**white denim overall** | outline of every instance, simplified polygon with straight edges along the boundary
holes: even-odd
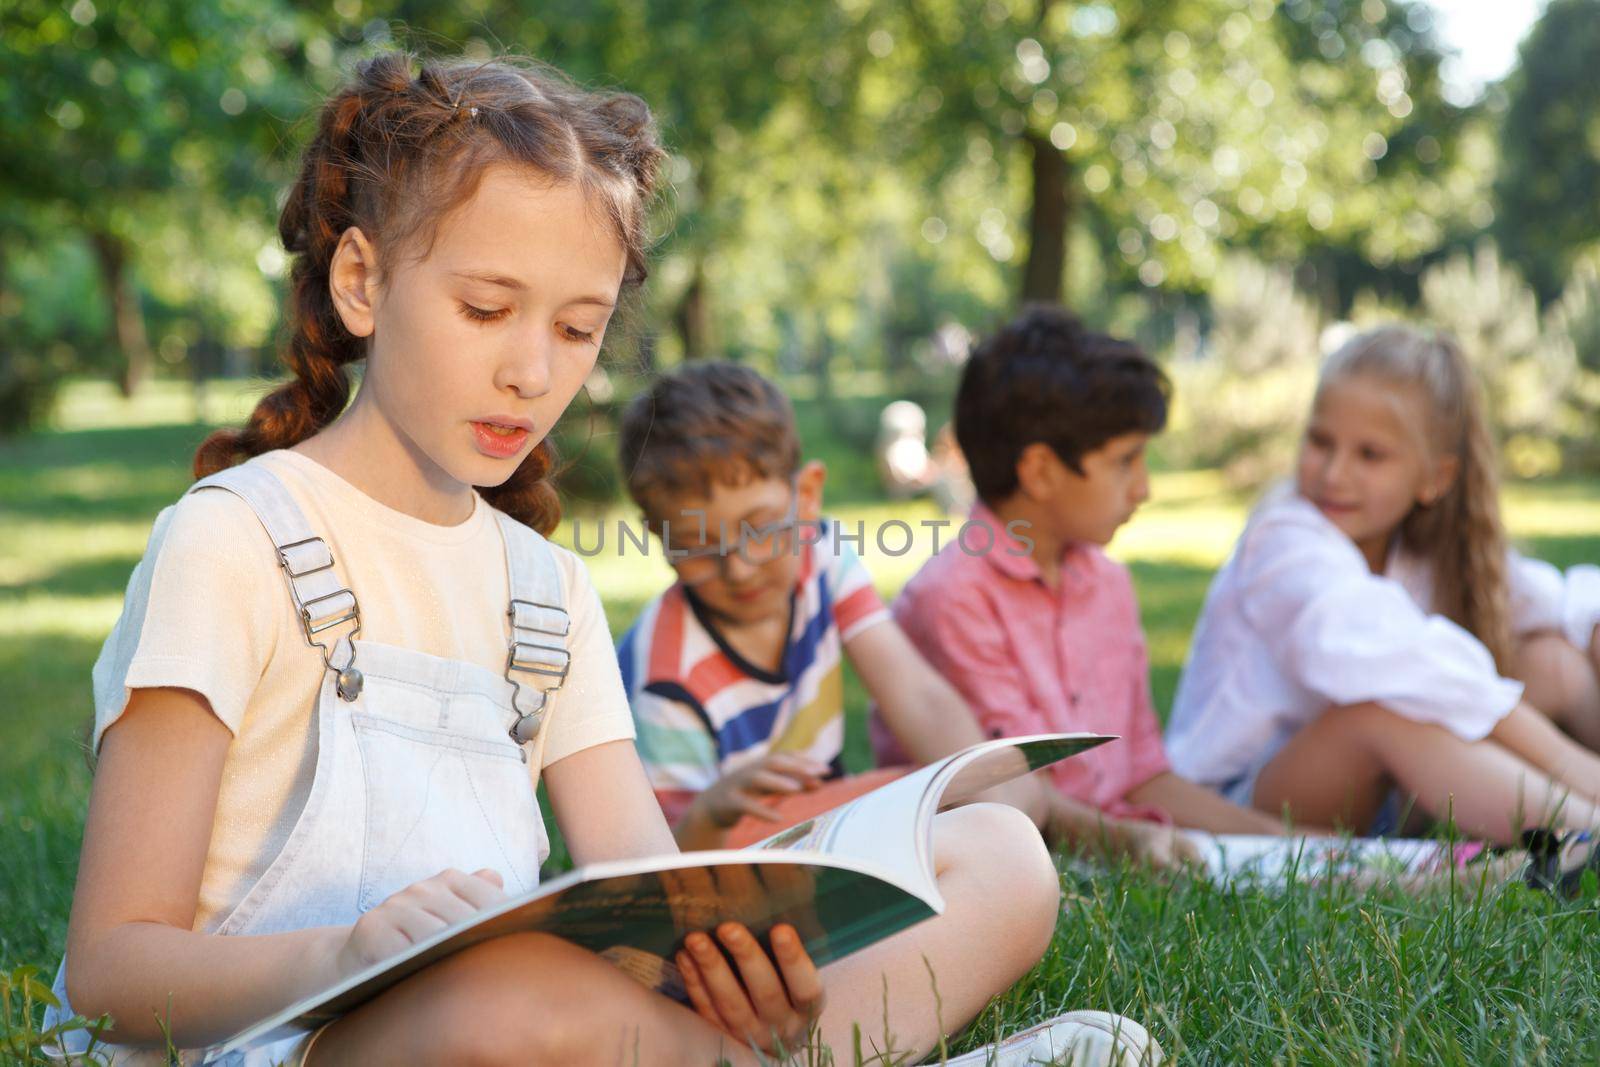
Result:
[[[326,668],[316,705],[317,753],[314,778],[303,810],[281,851],[214,934],[259,935],[324,925],[346,925],[396,891],[451,867],[466,871],[489,867],[501,873],[510,895],[534,888],[549,847],[535,793],[552,693],[564,682],[570,658],[565,644],[569,625],[558,567],[548,544],[535,532],[498,511],[509,579],[507,667],[502,677],[475,664],[356,639],[362,624],[356,596],[342,581],[330,552],[278,479],[259,464],[244,464],[199,481],[190,491],[218,489],[234,492],[250,506],[273,542],[307,641],[321,650]],[[236,1067],[299,1062],[310,1037],[304,1035],[215,1057],[203,1049],[183,1052],[183,1064],[225,1064]],[[164,1053],[98,1045],[117,1064],[166,1063]],[[46,1026],[72,1015],[65,996],[65,959],[53,990],[63,1006],[47,1015]],[[63,1051],[82,1051],[88,1036],[80,1030],[65,1041]]]

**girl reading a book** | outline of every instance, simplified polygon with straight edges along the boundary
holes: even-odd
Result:
[[[1590,749],[1600,738],[1600,570],[1588,565],[1562,572],[1508,549],[1501,525],[1491,437],[1472,370],[1451,338],[1392,326],[1357,336],[1328,358],[1298,454],[1296,480],[1262,501],[1208,593],[1168,727],[1168,747],[1178,771],[1263,810],[1362,833],[1392,831],[1393,796],[1408,797],[1434,818],[1452,817],[1469,834],[1499,843],[1514,840],[1526,829],[1549,826],[1572,830],[1577,862],[1594,853],[1586,833],[1600,826],[1600,761]]]
[[[630,719],[601,606],[579,560],[543,539],[558,519],[547,436],[590,372],[618,301],[645,277],[646,212],[661,154],[646,107],[632,95],[581,91],[556,72],[526,61],[422,62],[391,53],[369,61],[325,105],[278,224],[292,263],[287,361],[294,378],[262,399],[243,430],[214,433],[197,452],[195,487],[160,515],[94,672],[96,771],[55,1016],[112,1017],[104,1034],[119,1062],[164,1062],[167,1042],[207,1062],[223,1038],[536,883],[547,847],[534,787],[541,774],[564,839],[578,864],[676,851],[633,748]],[[1030,821],[1013,809],[975,804],[936,819],[936,862],[946,913],[818,972],[791,926],[774,927],[768,948],[736,923],[691,936],[678,959],[691,1007],[652,992],[606,960],[546,934],[506,934],[434,963],[318,1031],[230,1053],[230,1063],[711,1063],[799,1042],[813,1024],[835,1049],[849,1048],[852,1024],[924,1053],[1030,968],[1049,944],[1059,907],[1056,873]],[[1137,1025],[1101,1015],[1028,1035],[1024,1052],[1099,1048],[1093,1063],[1140,1055]]]

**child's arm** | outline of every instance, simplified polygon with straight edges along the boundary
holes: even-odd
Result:
[[[675,853],[680,850],[657,802],[632,741],[620,740],[587,747],[545,767],[543,771],[552,808],[574,863],[582,865],[609,860]]]
[[[1291,500],[1252,520],[1233,556],[1240,611],[1257,642],[1238,654],[1268,656],[1283,674],[1333,708],[1373,702],[1415,722],[1440,724],[1466,741],[1482,739],[1517,703],[1522,686],[1500,677],[1490,653],[1476,638],[1450,620],[1423,611],[1398,581],[1372,573],[1356,546],[1303,501]],[[1251,721],[1227,724],[1231,736],[1261,736],[1268,728],[1251,708]]]
[[[872,698],[876,701],[889,728],[914,761],[925,764],[987,739],[963,697],[917,650],[892,618],[869,628],[846,641],[844,648]]]
[[[897,740],[914,761],[922,765],[988,739],[964,698],[918,651],[895,621],[888,619],[857,634],[845,642],[844,649]],[[1041,825],[1055,793],[1044,774],[1034,774],[997,787],[985,795],[1021,809]]]
[[[1126,799],[1133,803],[1157,807],[1169,813],[1180,826],[1216,833],[1275,835],[1285,832],[1282,822],[1265,813],[1233,804],[1212,790],[1167,771],[1157,775],[1129,792]]]
[[[217,938],[191,932],[225,756],[232,736],[199,695],[180,689],[135,689],[123,715],[105,734],[92,792],[68,936],[69,996],[76,1011],[90,1018],[112,1013],[119,1043],[160,1041],[159,1021],[171,1007],[171,1031],[182,1045],[221,1037],[332,980],[331,961],[342,935],[324,928],[271,937]]]
[[[188,689],[135,689],[121,718],[105,732],[94,782],[68,936],[68,992],[75,1011],[91,1019],[108,1012],[116,1021],[111,1039],[121,1043],[161,1043],[163,1021],[180,1048],[217,1041],[278,1009],[481,908],[503,895],[491,874],[449,872],[406,889],[368,912],[355,927],[325,927],[263,936],[220,936],[193,932],[192,928],[230,733],[203,698]]]
[[[1103,859],[1123,858],[1157,869],[1170,869],[1199,862],[1200,854],[1196,846],[1176,833],[1172,827],[1146,821],[1116,818],[1064,795],[1053,789],[1048,789],[1049,810],[1043,825],[1044,837],[1052,847],[1068,846],[1078,848]]]
[[[766,797],[789,795],[818,788],[828,771],[827,767],[799,753],[775,753],[721,776],[709,787],[694,797],[672,830],[680,848],[686,851],[724,847],[728,831],[746,815],[773,821],[775,831],[782,817],[763,801]]]

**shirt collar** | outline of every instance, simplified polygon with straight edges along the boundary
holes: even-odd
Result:
[[[968,521],[988,526],[993,532],[992,549],[983,555],[990,565],[1007,577],[1022,581],[1043,581],[1040,569],[1028,545],[1008,531],[1005,524],[980,500],[972,508]],[[1068,546],[1063,552],[1060,562],[1061,584],[1063,588],[1076,588],[1088,581],[1090,557],[1088,545],[1075,543]],[[1020,530],[1025,536],[1028,530],[1024,525]]]
[[[984,554],[985,560],[1000,573],[1011,578],[1024,581],[1040,579],[1040,570],[1027,546],[1010,532],[994,513],[982,501],[974,504],[969,517],[970,522],[986,526],[992,531],[990,550]]]

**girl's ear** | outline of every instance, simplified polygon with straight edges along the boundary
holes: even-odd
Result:
[[[1430,507],[1441,499],[1452,487],[1460,471],[1460,459],[1454,455],[1445,455],[1434,463],[1432,472],[1418,493],[1418,503],[1425,507]]]
[[[347,330],[356,337],[369,337],[375,330],[374,304],[378,283],[378,264],[374,247],[359,228],[351,227],[343,233],[330,264],[329,277],[330,292],[336,309]]]
[[[827,473],[825,465],[821,460],[813,460],[804,464],[796,476],[797,496],[797,516],[803,520],[815,520],[820,514],[822,506],[822,496]]]

